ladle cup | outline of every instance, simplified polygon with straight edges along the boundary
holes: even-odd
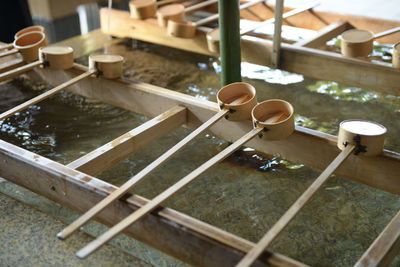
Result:
[[[14,39],[16,39],[23,34],[30,32],[36,31],[43,32],[44,32],[44,28],[43,26],[35,25],[34,26],[30,26],[22,29],[17,32],[14,37]],[[0,46],[0,50],[11,49],[14,47],[13,44],[14,43],[10,43],[2,46]]]
[[[168,20],[167,29],[167,33],[172,36],[183,38],[192,38],[195,36],[197,27],[204,25],[219,19],[219,14],[215,14],[206,18],[195,21],[197,22],[186,21],[181,18],[179,19],[172,19]],[[247,8],[263,1],[265,0],[255,0],[241,5],[239,7],[240,10]]]
[[[14,49],[9,50],[0,54],[0,57],[3,57],[18,53],[19,52],[25,62],[32,62],[38,60],[39,55],[38,51],[40,47],[44,47],[48,44],[47,39],[44,33],[37,31],[28,32],[21,35],[17,37],[14,41],[13,45]]]
[[[288,119],[293,116],[293,108],[286,102],[282,100],[273,100],[263,102],[259,104],[264,106],[255,114],[252,112],[254,128],[235,142],[213,157],[196,169],[187,175],[143,206],[114,226],[95,240],[90,243],[75,254],[80,258],[84,258],[106,243],[126,228],[159,206],[197,178],[206,171],[227,157],[253,138],[263,132],[268,131],[267,127],[271,127],[279,125],[281,122],[285,124]],[[256,120],[265,119],[263,127],[261,126],[254,121],[254,117]],[[265,108],[269,103],[273,103],[274,107],[269,109]],[[287,136],[287,132],[283,132],[281,136],[284,138]],[[276,104],[277,101],[283,101],[283,105]],[[269,110],[264,114],[261,110]],[[289,115],[289,117],[283,116],[281,114]],[[279,127],[275,127],[275,130],[278,131]],[[264,138],[268,139],[267,134]],[[273,113],[269,113],[272,109]],[[252,110],[257,109],[257,106]]]
[[[220,32],[219,28],[216,28],[208,32],[206,36],[208,48],[211,52],[219,53]],[[282,19],[285,19],[295,15],[311,9],[319,5],[319,2],[313,2],[311,3],[306,5],[300,8],[294,9],[285,13],[282,15]],[[240,35],[242,36],[251,32],[257,29],[266,25],[271,24],[275,22],[275,18],[272,18],[265,20],[256,24],[256,25],[246,28],[240,31]]]
[[[181,0],[165,0],[161,1],[151,0],[134,0],[129,2],[129,3],[131,18],[143,20],[149,18],[155,17],[158,5],[159,6],[164,5],[176,2]]]
[[[400,69],[400,42],[399,42],[395,44],[393,48],[392,59],[392,63],[394,68],[396,68]]]
[[[352,152],[356,155],[371,156],[375,156],[382,153],[384,144],[384,137],[386,133],[386,128],[379,124],[362,120],[348,120],[342,122],[340,125],[337,145],[342,151],[296,201],[264,236],[247,254],[237,265],[237,267],[246,267],[251,265],[261,254],[276,238],[312,197],[325,183],[333,172],[349,157]]]
[[[256,92],[254,87],[246,83],[239,82],[230,84],[220,89],[217,95],[220,111],[213,116],[175,145],[141,171],[131,178],[124,184],[111,194],[105,198],[67,227],[57,235],[61,239],[65,239],[78,229],[85,224],[92,218],[113,202],[117,200],[130,190],[141,181],[168,160],[196,137],[202,133],[223,118],[234,121],[250,119],[252,108],[257,104]]]
[[[28,107],[48,98],[49,97],[80,81],[94,74],[104,77],[108,79],[114,79],[120,77],[122,74],[122,69],[123,57],[115,55],[90,55],[89,58],[89,70],[75,77],[68,81],[49,90],[44,93],[25,102],[1,114],[0,115],[0,120],[3,120],[18,112],[27,108]],[[45,49],[44,58],[44,62],[50,58],[52,65],[61,68],[59,69],[65,68],[68,66],[73,66],[69,60],[68,63],[63,61],[59,61],[60,58],[65,58],[70,57],[68,53],[61,53],[62,56],[58,57],[56,51],[60,50],[52,48],[53,49],[47,48],[49,49]]]
[[[378,38],[392,34],[400,31],[400,27],[396,27],[383,32],[377,34],[373,34],[372,32],[367,30],[353,29],[344,32],[341,36],[342,37],[341,44],[341,51],[342,55],[352,57],[365,57],[372,53],[373,49],[373,41]]]
[[[73,49],[70,47],[52,46],[47,47],[43,47],[39,48],[39,60],[33,62],[6,72],[0,74],[0,81],[4,81],[13,77],[19,75],[32,69],[37,66],[41,66],[47,68],[58,70],[63,70],[71,68],[74,64],[73,59]]]
[[[167,27],[168,23],[169,20],[180,21],[184,21],[184,15],[187,14],[194,12],[203,8],[210,5],[214,4],[218,2],[218,0],[208,0],[185,8],[185,6],[181,4],[176,4],[166,5],[158,9],[156,13],[159,26],[163,27]]]

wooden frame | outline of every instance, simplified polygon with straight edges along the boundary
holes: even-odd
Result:
[[[362,25],[360,21],[365,21],[366,26],[372,25],[371,20],[358,17],[346,17],[338,16],[341,21],[348,21],[348,24],[338,25],[333,25],[317,34],[317,38],[309,47],[282,43],[281,50],[281,63],[280,68],[287,71],[301,74],[315,79],[336,81],[347,85],[370,89],[394,95],[400,95],[400,69],[396,69],[387,63],[379,64],[360,59],[345,57],[340,54],[316,49],[315,46],[325,40],[339,34],[346,29]],[[123,38],[127,37],[202,54],[213,56],[219,55],[208,50],[205,34],[212,29],[205,27],[200,27],[196,36],[190,39],[186,39],[169,36],[164,29],[159,27],[154,19],[140,20],[131,19],[128,11],[102,9],[100,13],[102,29],[104,33]],[[253,36],[242,36],[242,60],[251,63],[267,66],[272,66],[271,54],[272,48],[272,41]],[[317,12],[310,12],[316,16],[302,13],[286,20],[295,22],[297,17],[311,17],[316,24],[321,24],[321,20],[325,22],[324,26],[334,22],[331,14],[326,21]],[[251,10],[258,14],[266,8],[259,4]],[[383,25],[400,26],[400,22],[389,22]],[[111,15],[111,26],[106,23]],[[373,20],[377,23],[382,20]]]
[[[0,176],[69,207],[81,212],[92,206],[107,194],[112,192],[117,188],[87,174],[73,169],[84,166],[76,162],[101,161],[105,156],[114,163],[121,158],[112,147],[117,147],[127,155],[136,150],[136,146],[130,146],[129,142],[120,142],[128,136],[124,135],[111,142],[118,146],[103,145],[103,149],[98,149],[66,166],[62,165],[40,156],[0,140]],[[126,233],[165,252],[191,264],[206,266],[231,266],[237,263],[242,256],[252,248],[254,244],[209,225],[167,208],[157,210],[144,218],[141,222],[130,227]],[[195,127],[220,110],[216,103],[200,100],[193,97],[145,83],[135,83],[119,80],[108,80],[91,77],[70,87],[73,92],[130,110],[153,117],[166,112],[133,130],[138,138],[150,141],[157,137],[148,137],[160,125],[179,118],[166,132],[184,123],[189,127]],[[279,155],[283,158],[318,168],[323,169],[338,152],[335,137],[296,126],[296,132],[284,142],[279,141],[269,142],[257,138],[247,144],[263,152]],[[337,174],[400,195],[400,181],[398,174],[400,167],[400,155],[386,150],[383,155],[376,157],[362,157],[352,156],[338,169]],[[399,250],[398,217],[397,215],[367,252],[367,257],[377,251],[385,254],[375,262],[390,262]],[[123,218],[148,201],[140,196],[127,196],[113,204],[96,218],[101,222],[111,225]],[[213,134],[230,141],[236,139],[251,128],[250,122],[233,123],[228,121],[222,121],[210,129]],[[72,70],[58,71],[38,68],[34,70],[36,78],[41,77],[51,84],[57,84],[88,70],[84,66],[76,65]],[[267,262],[273,266],[304,266],[303,264],[281,255],[265,252],[261,258],[256,262],[256,266],[262,266]],[[97,173],[104,169],[102,164],[93,164],[86,172]],[[356,173],[351,167],[355,164],[361,166]],[[312,147],[316,153],[306,153]],[[165,122],[154,123],[164,117]],[[211,255],[206,251],[214,251]],[[388,232],[390,239],[388,243]]]
[[[183,124],[190,128],[196,127],[219,111],[217,103],[197,99],[193,97],[148,84],[119,80],[109,80],[91,77],[77,84],[70,86],[71,91],[86,97],[95,98],[104,102],[154,118],[114,140],[65,166],[0,140],[0,176],[79,212],[87,210],[107,195],[115,191],[116,187],[92,176],[111,166],[123,158],[136,151],[141,147]],[[253,243],[171,209],[160,207],[126,230],[127,234],[158,249],[193,265],[208,266],[230,266],[234,265],[249,251],[254,247]],[[282,44],[282,69],[297,70],[308,66],[304,72],[325,77],[362,84],[369,82],[365,77],[372,74],[377,79],[371,84],[385,86],[381,91],[399,94],[398,79],[386,80],[400,73],[386,70],[391,68],[314,49],[331,36],[353,25],[346,22],[340,22],[323,29],[311,40],[292,45]],[[285,159],[319,169],[324,169],[340,150],[336,146],[336,137],[297,126],[295,133],[286,140],[269,142],[259,139],[253,140],[246,144],[264,153],[277,155]],[[375,157],[359,157],[351,155],[336,172],[340,176],[400,195],[400,154],[385,150],[382,155]],[[400,250],[400,213],[398,213],[359,260],[355,266],[384,266],[390,263]],[[144,197],[128,195],[114,203],[95,218],[106,225],[112,225],[148,202]],[[77,64],[74,68],[66,71],[59,71],[36,68],[30,75],[44,80],[53,85],[57,85],[85,72],[88,68]],[[271,50],[271,41],[251,36],[244,36],[243,41],[244,58],[250,62],[270,64],[272,60],[267,52],[262,58],[251,51],[254,49]],[[249,122],[232,123],[224,120],[212,127],[209,132],[223,139],[230,141],[236,140],[252,128]],[[254,266],[305,266],[304,264],[282,255],[265,251]],[[158,42],[164,41],[178,48],[186,47],[200,53],[214,55],[207,50],[205,40],[198,38],[191,40],[184,40],[174,43],[174,38],[166,40],[160,34]],[[95,48],[92,41],[85,41],[82,47],[78,39],[64,42],[64,44],[76,44],[78,57]],[[309,63],[322,64],[327,62],[334,73],[327,74],[324,70],[319,72],[318,65],[308,67]],[[140,30],[158,31],[149,21]],[[354,77],[340,77],[346,65],[346,71],[354,71]],[[95,40],[105,40],[105,36],[99,32],[92,33]],[[135,140],[144,143],[136,145]],[[112,11],[114,15],[121,11]],[[355,171],[354,165],[359,166]],[[130,31],[137,32],[136,28]],[[314,153],[308,153],[312,149]]]

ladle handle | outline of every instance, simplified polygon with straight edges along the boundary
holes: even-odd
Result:
[[[218,0],[209,0],[202,2],[198,4],[196,4],[192,6],[185,8],[185,13],[189,13],[194,12],[201,9],[205,7],[213,4],[218,3]]]
[[[319,2],[313,2],[300,8],[294,9],[285,13],[282,15],[282,19],[286,19],[287,18],[303,12],[313,8],[319,5],[321,3]],[[249,27],[246,29],[240,31],[240,35],[243,35],[248,33],[256,29],[275,22],[275,18],[272,18],[261,22],[256,25]]]
[[[13,48],[13,44],[11,43],[9,44],[5,44],[7,45],[0,46],[0,50],[11,49]]]
[[[1,114],[0,115],[0,120],[3,120],[18,112],[23,110],[30,106],[35,104],[47,98],[72,85],[87,77],[88,77],[94,73],[96,72],[92,71],[87,71],[60,85],[48,91],[29,100],[5,112]]]
[[[212,15],[203,19],[199,20],[196,22],[196,26],[201,26],[207,24],[216,20],[219,18],[219,13]],[[252,6],[258,3],[266,1],[264,0],[253,0],[255,1],[248,2],[239,6],[240,11],[241,10]]]
[[[11,70],[0,74],[0,82],[14,77],[18,75],[26,72],[32,69],[37,66],[41,65],[43,63],[40,61],[36,61],[25,65]]]
[[[10,50],[9,50],[0,54],[0,58],[3,57],[11,55],[18,53],[18,50],[16,49],[12,49]]]
[[[241,146],[260,133],[263,130],[260,128],[254,128],[249,132],[199,167],[170,187],[157,196],[152,200],[114,226],[75,254],[80,258],[84,258],[92,253],[97,249],[113,238],[113,237],[150,212],[174,195],[187,185],[194,181],[197,177],[210,168],[221,161],[241,147]]]
[[[331,163],[311,185],[307,189],[296,201],[263,237],[246,255],[235,267],[241,267],[250,266],[261,254],[275,239],[280,233],[289,223],[328,179],[330,176],[344,161],[354,151],[355,147],[354,145],[348,145]]]
[[[381,38],[382,37],[395,33],[400,31],[400,27],[396,27],[391,29],[375,34],[374,35],[373,39]]]
[[[225,116],[229,111],[227,110],[222,110],[217,113],[212,117],[195,130],[193,131],[183,139],[158,158],[130,179],[124,184],[90,209],[71,224],[63,230],[57,234],[57,237],[61,239],[65,239],[85,224],[105,208],[112,203],[117,200],[130,190],[141,181],[143,180],[143,178],[150,174],[179,151],[196,137],[203,132],[209,128]]]

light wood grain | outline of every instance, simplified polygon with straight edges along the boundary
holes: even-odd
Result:
[[[0,53],[0,58],[3,57],[11,55],[18,53],[18,50],[16,49],[10,49],[12,50],[8,50]]]
[[[147,204],[117,224],[79,251],[75,254],[80,258],[85,258],[114,237],[133,223],[141,218],[153,210],[165,201],[177,193],[183,188],[195,180],[200,175],[210,168],[224,159],[239,148],[248,141],[260,133],[263,129],[259,128],[255,128],[219,153],[173,185],[157,196]]]
[[[332,162],[311,185],[307,189],[296,201],[285,213],[272,227],[254,247],[247,254],[236,266],[239,267],[247,267],[251,265],[261,254],[276,238],[294,218],[298,213],[322,186],[329,178],[334,171],[347,159],[356,147],[352,145],[348,145]]]
[[[146,145],[180,126],[186,122],[186,108],[181,106],[175,106],[152,119],[144,123],[132,130],[126,133],[72,162],[67,165],[69,167],[91,175],[96,175],[114,165],[131,154],[145,147]]]

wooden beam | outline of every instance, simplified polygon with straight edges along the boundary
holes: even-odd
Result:
[[[91,98],[95,98],[109,104],[130,110],[153,117],[174,106],[179,105],[187,107],[188,111],[187,125],[192,128],[196,127],[207,120],[220,110],[217,103],[197,99],[194,97],[145,83],[89,78],[80,83],[70,87],[75,93]],[[287,160],[322,170],[329,165],[330,161],[341,151],[336,147],[337,137],[301,127],[296,127],[296,131],[288,139],[281,141],[268,142],[256,138],[249,142],[248,146],[268,154],[276,155]],[[382,155],[375,157],[352,156],[336,170],[337,175],[400,195],[400,154],[386,150]],[[250,121],[232,123],[227,120],[223,120],[209,129],[213,134],[228,141],[235,141],[252,128]],[[55,84],[69,79],[86,70],[82,65],[79,69],[73,69],[66,71],[57,71],[45,69],[35,69],[36,73],[50,84]]]
[[[349,29],[354,28],[352,25],[347,22],[343,21],[339,21],[331,24],[325,27],[319,31],[317,33],[313,38],[300,41],[295,43],[294,45],[312,48],[318,48],[324,45],[326,42],[339,35],[343,32]]]
[[[190,264],[201,266],[231,266],[238,261],[243,254],[252,248],[254,244],[202,222],[168,208],[161,208],[142,219],[140,223],[128,228],[126,234]],[[106,196],[116,190],[116,187],[98,179],[67,167],[51,160],[0,140],[0,176],[12,182],[50,199],[76,211],[81,212],[87,210]],[[97,216],[97,220],[107,225],[113,225],[150,201],[137,195],[124,200],[118,200]],[[305,265],[289,258],[275,253],[265,253],[263,258],[257,262],[256,266],[287,266],[300,267]]]
[[[301,74],[315,79],[335,81],[344,84],[382,92],[395,95],[400,95],[400,69],[395,69],[388,64],[384,65],[374,63],[364,60],[346,57],[338,53],[330,52],[311,48],[303,47],[282,43],[281,50],[281,64],[280,68],[287,71]],[[117,37],[128,37],[197,53],[213,56],[218,56],[218,54],[210,52],[207,47],[205,32],[201,31],[193,38],[189,39],[172,37],[167,34],[164,28],[159,27],[153,19],[143,21],[131,19],[129,13],[125,11],[101,9],[102,31]],[[271,66],[271,57],[272,41],[252,36],[242,36],[241,47],[242,61],[248,62],[265,66]],[[112,17],[109,29],[106,23],[109,14]],[[297,17],[305,14],[303,13],[296,16]]]
[[[396,215],[380,234],[373,243],[358,261],[355,265],[355,267],[373,267],[377,266],[381,267],[385,266],[389,266],[390,264],[397,255],[399,255],[400,249],[400,211]]]
[[[80,171],[90,175],[95,175],[114,165],[131,154],[141,149],[151,142],[163,136],[173,130],[179,127],[186,122],[186,107],[175,106],[156,117],[144,123],[132,130],[126,133],[72,162],[67,165],[69,167]]]

